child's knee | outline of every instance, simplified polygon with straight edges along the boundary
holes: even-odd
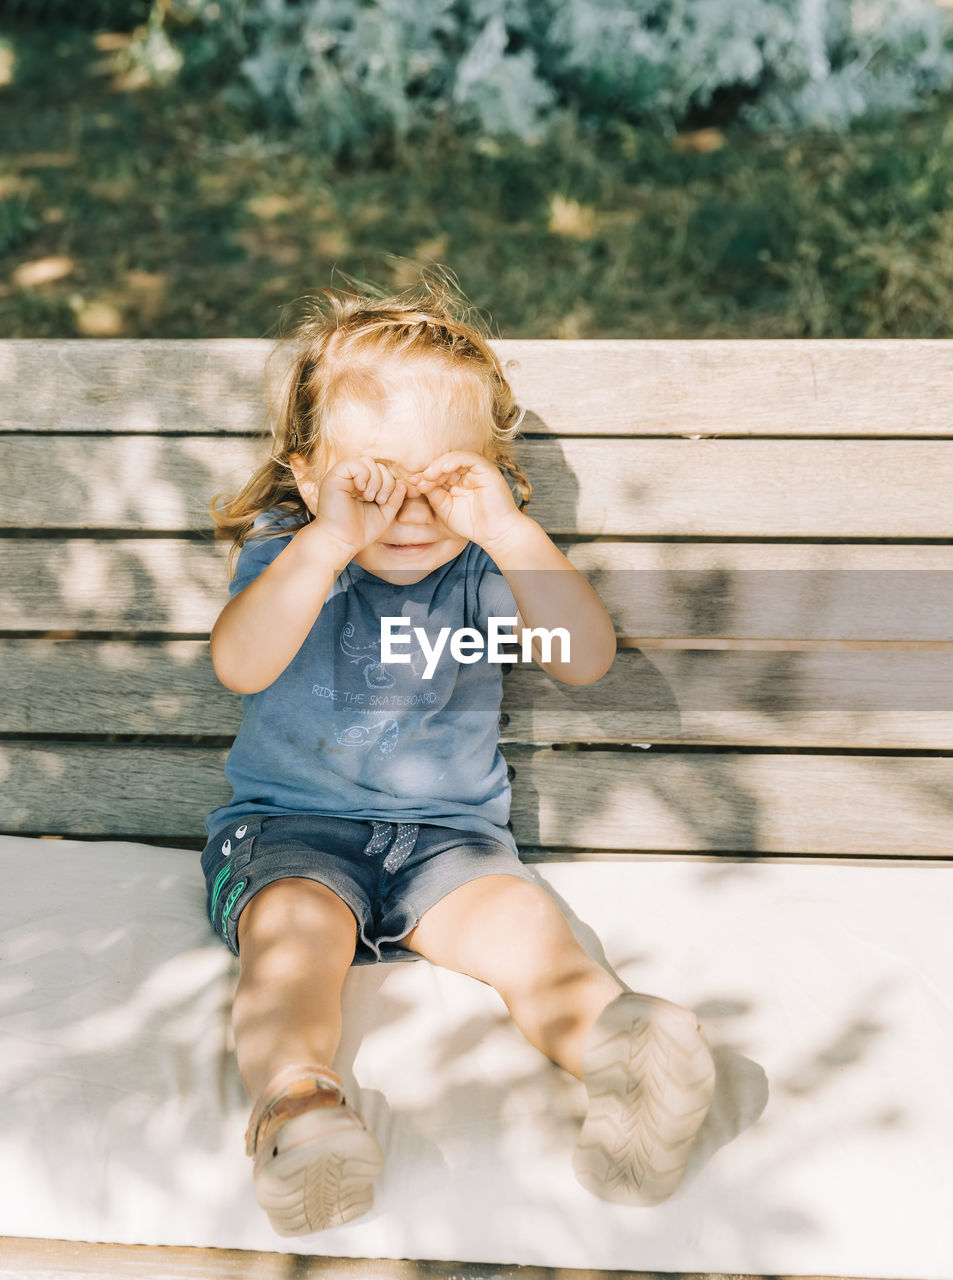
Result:
[[[238,938],[240,954],[247,955],[249,948],[258,949],[284,943],[291,945],[301,940],[322,941],[327,947],[339,938],[343,945],[353,947],[356,936],[356,921],[351,909],[333,890],[318,882],[301,878],[285,878],[270,883],[256,893],[242,911],[238,924]]]

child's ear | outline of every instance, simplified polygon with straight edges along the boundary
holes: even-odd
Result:
[[[317,508],[317,501],[320,484],[313,462],[300,453],[295,452],[288,455],[288,460],[299,492],[308,509],[314,514]]]

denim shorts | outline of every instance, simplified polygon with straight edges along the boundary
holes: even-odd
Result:
[[[320,882],[338,895],[352,911],[359,927],[354,963],[370,963],[383,959],[412,959],[414,954],[398,944],[419,922],[425,911],[458,886],[490,874],[509,874],[536,883],[535,875],[510,848],[489,836],[432,825],[366,821],[309,814],[245,817],[217,831],[203,850],[201,862],[207,885],[207,911],[213,929],[234,954],[238,956],[238,919],[251,898],[268,884],[284,878],[304,878]]]

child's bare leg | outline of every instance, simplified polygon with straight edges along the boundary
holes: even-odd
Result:
[[[330,1071],[341,1035],[341,990],[354,955],[357,925],[352,912],[335,893],[314,881],[299,878],[277,881],[256,894],[240,916],[238,936],[242,970],[232,1012],[240,1071],[254,1106],[248,1133],[248,1151],[254,1158],[255,1193],[278,1235],[301,1235],[339,1225],[365,1213],[373,1205],[373,1183],[384,1161],[383,1151],[358,1115],[345,1102],[339,1079]]]
[[[441,966],[472,976],[496,988],[525,1037],[551,1059],[581,1080],[583,1048],[589,1031],[604,1008],[626,989],[582,948],[557,904],[541,887],[514,876],[495,875],[473,880],[450,893],[429,910],[405,940],[405,946]]]
[[[574,1156],[574,1169],[581,1184],[598,1197],[631,1205],[655,1205],[670,1196],[681,1182],[693,1143],[708,1111],[714,1085],[714,1062],[694,1013],[656,997],[628,992],[582,949],[557,905],[541,888],[513,876],[488,876],[460,887],[435,905],[406,940],[408,946],[442,965],[468,974],[490,984],[500,993],[525,1036],[548,1056],[585,1082],[590,1103]]]
[[[332,1065],[341,1034],[341,991],[354,955],[357,925],[352,912],[336,894],[318,882],[297,878],[277,881],[258,892],[241,914],[238,931],[241,971],[233,1007],[233,1021],[239,1069],[250,1097],[254,1100],[281,1069],[292,1064]]]

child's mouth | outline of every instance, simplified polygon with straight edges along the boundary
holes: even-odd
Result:
[[[429,548],[433,544],[429,542],[399,544],[387,543],[383,544],[385,548],[391,551],[407,553],[411,553]]]

